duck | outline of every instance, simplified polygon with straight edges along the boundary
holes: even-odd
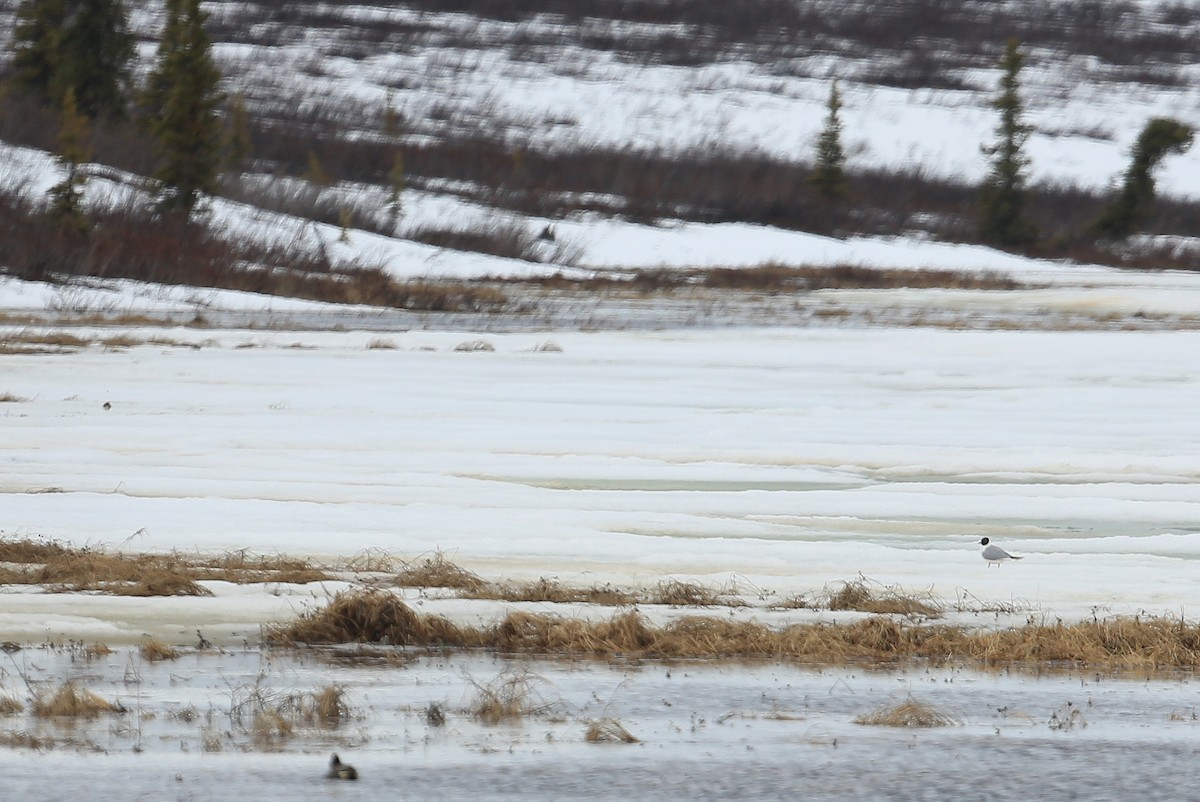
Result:
[[[336,753],[331,756],[329,770],[325,777],[330,779],[353,780],[358,780],[358,771],[352,766],[342,762]]]
[[[1020,560],[1024,557],[1012,555],[998,546],[991,544],[989,538],[983,537],[980,542],[982,549],[982,557],[988,562],[989,566],[993,564],[999,565],[1001,563],[1008,560]]]

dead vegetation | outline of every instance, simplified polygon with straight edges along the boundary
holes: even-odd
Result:
[[[270,626],[264,630],[264,640],[271,645],[354,643],[378,643],[399,646],[425,646],[442,645],[461,646],[484,645],[472,643],[472,630],[462,628],[439,616],[419,615],[394,594],[380,589],[369,588],[344,592],[335,596],[327,606],[306,613],[292,623]]]
[[[179,650],[172,647],[162,641],[155,638],[149,638],[142,643],[139,649],[139,653],[144,660],[148,662],[157,662],[177,659],[181,653]]]
[[[16,697],[6,694],[0,694],[0,716],[10,716],[18,714],[24,710],[24,706]]]
[[[354,713],[341,686],[329,685],[310,691],[286,691],[270,689],[264,686],[261,677],[254,683],[232,689],[229,716],[232,725],[249,734],[257,747],[267,749],[276,748],[288,740],[301,728],[334,729],[353,718]],[[205,751],[218,751],[220,747],[219,739],[210,745],[206,734]]]
[[[855,718],[853,723],[874,726],[929,728],[951,726],[960,723],[959,719],[952,714],[929,704],[920,701],[910,695],[902,702],[892,705],[885,705]]]
[[[895,586],[883,586],[861,576],[857,579],[843,582],[837,591],[826,587],[823,606],[832,611],[849,610],[877,614],[890,614],[901,615],[911,618],[939,618],[942,614],[941,608],[930,592],[920,596],[907,593]]]
[[[534,581],[519,583],[512,582],[490,583],[464,594],[467,598],[519,602],[578,603],[617,607],[629,606],[638,602],[639,598],[636,594],[616,588],[608,584],[581,588],[568,586],[556,579],[542,577]]]
[[[480,684],[471,679],[476,688],[476,698],[467,710],[470,714],[484,724],[492,725],[519,720],[525,716],[544,712],[552,706],[541,698],[536,687],[543,682],[538,676],[527,671],[505,671],[487,684]]]
[[[0,584],[38,584],[53,592],[75,592],[88,591],[127,596],[211,596],[212,592],[198,583],[205,580],[219,580],[242,584],[271,582],[300,584],[330,579],[331,575],[307,561],[274,555],[252,555],[242,550],[214,556],[199,555],[187,556],[180,553],[128,555],[89,547],[78,548],[51,541],[25,538],[0,541]]]
[[[47,692],[36,694],[32,706],[32,713],[38,718],[92,719],[104,714],[119,714],[127,712],[123,706],[106,700],[88,690],[78,688],[73,681],[67,681],[52,693]]]
[[[484,581],[476,574],[457,565],[447,557],[444,552],[437,551],[432,556],[406,563],[394,578],[395,584],[402,587],[445,588],[469,591],[476,591],[485,585]]]
[[[916,621],[903,617],[876,615],[841,625],[825,622],[794,624],[777,629],[756,622],[709,616],[686,616],[656,627],[636,610],[621,611],[599,622],[512,610],[495,624],[462,627],[442,617],[416,613],[394,594],[376,588],[339,593],[326,607],[310,611],[291,623],[268,627],[263,636],[272,646],[369,642],[395,645],[493,649],[507,653],[638,658],[696,659],[729,657],[787,659],[822,665],[928,660],[934,663],[969,662],[985,666],[1059,665],[1151,670],[1200,666],[1200,626],[1175,619],[1148,617],[1119,617],[1075,623],[1028,621],[1024,626],[993,631]]]
[[[603,718],[597,720],[589,721],[585,734],[585,741],[589,743],[622,743],[626,744],[639,743],[640,739],[630,733],[616,718]]]

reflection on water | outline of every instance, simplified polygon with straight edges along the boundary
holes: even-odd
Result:
[[[134,650],[87,661],[78,650],[25,649],[10,656],[0,674],[0,694],[22,699],[70,680],[124,706],[126,713],[78,721],[37,719],[29,709],[0,719],[0,774],[6,798],[26,800],[430,799],[467,800],[651,799],[1016,800],[1047,798],[1110,800],[1181,798],[1181,772],[1200,752],[1194,692],[1187,676],[1116,678],[1083,672],[1036,676],[929,667],[904,670],[816,669],[781,663],[637,663],[507,660],[487,655],[415,655],[333,660],[318,652],[187,654],[177,660],[146,664]],[[351,713],[336,725],[298,717],[264,737],[255,713],[289,716],[287,701],[330,685],[344,689]],[[936,729],[886,728],[853,723],[863,713],[911,698],[949,712],[960,724]],[[526,713],[508,723],[486,726],[471,714],[482,688],[514,674],[525,679]],[[593,744],[583,738],[588,722],[613,717],[641,741],[636,744]],[[357,766],[362,778],[354,784],[321,778],[332,750]],[[440,727],[423,714],[434,703],[447,713]],[[14,748],[22,735],[38,739],[43,749]]]

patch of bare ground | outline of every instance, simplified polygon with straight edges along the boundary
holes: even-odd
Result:
[[[845,624],[818,622],[774,628],[755,622],[708,616],[689,616],[655,627],[637,610],[620,611],[604,621],[590,621],[519,611],[510,612],[493,625],[461,626],[439,616],[418,614],[395,595],[381,589],[349,590],[335,596],[328,606],[310,611],[294,621],[265,628],[266,643],[277,646],[370,642],[397,645],[492,649],[507,653],[664,659],[741,658],[789,659],[816,664],[891,663],[909,660],[968,662],[983,666],[1078,666],[1144,670],[1200,667],[1200,625],[1161,617],[1118,617],[1075,623],[1029,621],[1023,626],[994,631],[975,630],[963,626],[915,622],[904,617],[878,615]]]

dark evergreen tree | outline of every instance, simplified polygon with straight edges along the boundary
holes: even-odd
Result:
[[[67,27],[62,32],[62,86],[73,89],[79,112],[89,117],[122,116],[126,113],[131,79],[129,65],[134,55],[134,39],[128,28],[127,14],[120,0],[75,0]]]
[[[59,224],[72,229],[83,230],[87,228],[87,221],[81,209],[81,203],[85,179],[78,167],[91,157],[87,143],[89,136],[88,119],[79,112],[76,102],[73,89],[68,88],[65,93],[60,118],[57,160],[66,172],[63,180],[49,189],[49,213]]]
[[[1024,216],[1025,194],[1024,172],[1029,162],[1022,151],[1031,130],[1022,120],[1023,106],[1019,93],[1019,73],[1025,61],[1016,39],[1008,41],[1000,66],[1003,71],[999,94],[991,105],[1000,112],[1000,122],[996,128],[996,143],[983,149],[991,158],[991,167],[981,189],[981,215],[979,233],[984,241],[1007,247],[1019,247],[1031,244],[1037,237],[1036,229]]]
[[[18,85],[44,96],[49,104],[61,109],[67,90],[73,91],[78,112],[88,117],[121,116],[126,112],[130,79],[129,65],[134,55],[134,40],[128,28],[127,14],[120,0],[23,0],[19,8],[12,42],[14,78]]]
[[[1108,204],[1093,227],[1102,236],[1114,239],[1125,239],[1135,232],[1150,212],[1155,197],[1154,170],[1167,155],[1186,152],[1192,144],[1194,131],[1191,127],[1170,118],[1154,118],[1147,123],[1136,141],[1130,165],[1125,174],[1121,191],[1113,201]]]
[[[832,84],[827,104],[827,113],[825,125],[818,139],[816,164],[810,180],[821,195],[830,200],[842,197],[845,193],[845,177],[844,172],[845,152],[841,142],[842,123],[840,118],[841,100],[836,79]]]
[[[13,53],[13,76],[16,84],[49,98],[59,95],[59,76],[61,56],[61,40],[67,17],[66,0],[22,0],[17,10],[11,46]]]
[[[168,0],[168,19],[158,50],[157,64],[150,77],[146,99],[152,113],[149,126],[157,139],[162,165],[156,176],[168,190],[162,201],[164,208],[179,210],[190,216],[202,194],[213,192],[220,166],[223,141],[221,120],[218,111],[223,98],[218,87],[222,75],[212,60],[210,41],[203,26],[207,16],[200,8],[200,0]]]

